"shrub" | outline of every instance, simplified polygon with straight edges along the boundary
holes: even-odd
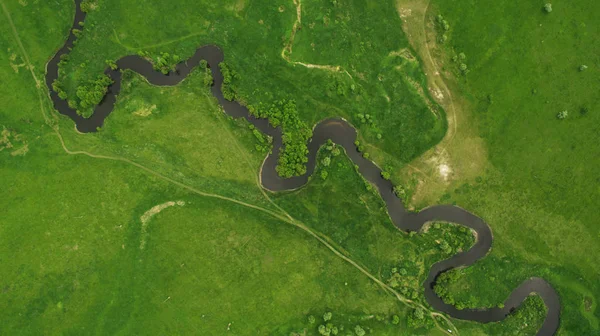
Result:
[[[544,6],[544,10],[547,14],[548,13],[552,12],[552,4],[550,3],[546,3]]]
[[[584,71],[589,68],[587,67],[589,66],[583,65],[582,65],[579,67],[579,71]]]
[[[557,114],[557,118],[560,120],[563,120],[567,118],[568,116],[568,111],[566,110],[564,111],[562,111]]]
[[[359,336],[364,336],[366,333],[364,329],[359,325],[357,325],[354,330],[356,335]]]

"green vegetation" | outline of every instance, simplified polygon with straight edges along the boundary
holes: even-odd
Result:
[[[540,298],[533,296],[504,322],[484,325],[434,316],[423,299],[422,286],[431,265],[473,245],[474,237],[469,230],[445,223],[432,223],[422,235],[401,233],[391,224],[381,199],[338,147],[330,142],[320,151],[315,176],[305,188],[275,195],[261,190],[257,175],[271,140],[243,121],[226,118],[207,89],[212,80],[204,63],[177,88],[157,88],[127,70],[116,108],[98,134],[77,134],[71,121],[53,112],[43,84],[45,63],[67,35],[73,6],[70,0],[1,3],[0,76],[11,85],[0,86],[0,169],[4,183],[0,196],[5,201],[0,222],[0,256],[6,256],[0,266],[0,334],[80,334],[83,329],[99,334],[202,334],[365,335],[440,335],[444,329],[459,330],[461,335],[534,335],[546,314]],[[471,267],[444,274],[437,290],[445,299],[463,307],[497,307],[520,282],[531,276],[545,277],[559,290],[563,307],[560,335],[591,335],[600,330],[597,302],[600,297],[596,217],[597,173],[597,128],[600,103],[594,90],[599,28],[592,9],[598,6],[587,0],[546,15],[537,3],[509,2],[480,5],[434,1],[428,16],[442,45],[446,72],[461,76],[455,86],[473,112],[469,120],[479,128],[489,151],[490,165],[474,180],[449,181],[449,192],[434,203],[456,203],[488,220],[494,231],[494,248],[489,256]],[[110,83],[101,73],[123,55],[137,54],[152,60],[156,69],[166,74],[202,44],[215,43],[223,48],[227,60],[222,65],[228,99],[242,100],[257,115],[284,129],[286,148],[279,160],[279,173],[285,177],[303,173],[310,127],[327,116],[343,116],[359,128],[358,149],[383,167],[383,178],[394,179],[394,172],[438,142],[446,130],[445,115],[431,98],[418,58],[412,54],[391,1],[303,1],[300,21],[293,3],[227,1],[218,3],[95,0],[81,5],[90,15],[77,31],[81,38],[69,56],[63,58],[56,92],[87,117]],[[418,181],[396,181],[395,193],[411,203]]]
[[[470,210],[485,219],[494,230],[494,246],[490,255],[472,267],[455,271],[456,278],[445,288],[452,301],[473,307],[495,306],[503,302],[512,289],[530,276],[539,276],[548,280],[559,292],[562,308],[560,335],[594,335],[600,331],[600,313],[591,303],[600,300],[598,240],[600,233],[597,223],[599,162],[596,153],[600,152],[596,126],[600,121],[600,101],[596,88],[597,80],[600,25],[594,13],[600,8],[598,2],[588,0],[562,5],[549,15],[540,9],[543,3],[505,1],[474,5],[456,1],[433,1],[426,21],[433,23],[439,13],[449,22],[448,40],[433,54],[446,64],[440,72],[446,76],[454,95],[465,97],[465,101],[456,100],[466,112],[459,117],[459,125],[473,125],[484,142],[488,161],[476,177],[451,181],[445,195],[438,199],[416,205],[420,207],[433,203],[453,203]],[[461,53],[467,55],[469,74],[463,78],[452,59]],[[458,133],[449,147],[469,144],[467,137]],[[454,158],[455,162],[473,158],[466,152]],[[589,69],[580,72],[582,63],[588,65]]]
[[[312,126],[324,118],[334,116],[344,117],[358,126],[366,143],[378,146],[378,160],[397,169],[428,149],[442,138],[446,128],[444,114],[429,97],[424,76],[418,63],[410,53],[408,43],[401,29],[401,21],[394,11],[393,0],[367,4],[363,1],[344,3],[324,1],[302,1],[301,22],[294,30],[297,12],[293,1],[277,4],[264,0],[250,2],[233,0],[216,3],[181,0],[172,2],[97,0],[88,14],[83,35],[71,53],[69,62],[61,67],[61,81],[70,100],[76,96],[77,88],[94,79],[106,66],[105,60],[116,60],[123,56],[142,52],[155,62],[165,53],[187,59],[200,45],[216,43],[224,52],[230,80],[223,86],[227,99],[238,99],[261,115],[277,118],[270,113],[272,106],[284,114],[283,105],[295,101],[289,123],[279,120],[287,136],[279,171],[282,176],[298,175],[305,171],[304,144]],[[368,114],[373,121],[361,124],[358,116]],[[168,18],[165,13],[178,13],[176,18]],[[390,27],[395,27],[396,33],[389,34]]]

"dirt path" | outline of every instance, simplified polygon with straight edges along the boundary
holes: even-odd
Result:
[[[344,73],[348,76],[353,80],[353,78],[351,74],[340,66],[326,65],[322,65],[305,63],[297,61],[292,61],[290,56],[293,51],[293,45],[297,31],[301,25],[302,17],[302,5],[301,0],[293,0],[296,10],[297,18],[293,25],[292,30],[291,36],[284,47],[281,52],[281,57],[289,63],[295,65],[300,65],[312,69],[318,69],[327,71],[332,72],[340,72]]]

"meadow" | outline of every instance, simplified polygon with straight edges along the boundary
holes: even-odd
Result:
[[[392,10],[393,2],[377,4],[357,0],[347,4],[318,1],[289,2],[277,5],[269,1],[228,1],[217,4],[186,1],[163,3],[152,1],[123,1],[99,0],[88,14],[81,35],[66,64],[61,67],[61,80],[70,102],[77,102],[77,88],[88,84],[101,74],[108,62],[126,55],[142,53],[155,60],[164,52],[183,60],[190,56],[198,46],[214,43],[224,50],[226,64],[238,74],[233,81],[237,99],[251,106],[269,105],[280,101],[295,100],[301,120],[309,129],[320,120],[333,116],[344,117],[360,127],[362,136],[378,148],[381,164],[389,164],[399,168],[428,149],[443,137],[446,127],[444,112],[430,98],[424,87],[426,79],[415,62],[398,17]],[[300,19],[295,4],[300,4]],[[370,121],[366,122],[364,115],[368,115]]]
[[[53,112],[44,87],[36,87],[35,79],[44,79],[44,64],[61,43],[70,24],[73,3],[63,0],[50,3],[1,3],[5,20],[0,25],[0,62],[10,65],[0,69],[1,76],[12,85],[0,88],[6,100],[0,110],[3,133],[0,166],[5,183],[0,231],[2,334],[38,334],[43,330],[53,334],[225,334],[318,334],[320,325],[333,324],[342,332],[360,334],[356,326],[375,335],[439,335],[422,296],[422,283],[431,264],[473,244],[469,231],[444,223],[435,223],[422,235],[407,235],[394,228],[379,197],[370,190],[345,155],[334,156],[323,148],[317,173],[305,188],[284,194],[268,194],[258,185],[258,172],[265,153],[247,123],[225,117],[205,86],[205,71],[197,71],[176,88],[156,88],[129,72],[116,107],[100,132],[85,135],[75,132],[72,121]],[[438,142],[446,131],[445,114],[429,96],[417,56],[411,50],[392,3],[302,2],[302,29],[292,30],[297,14],[293,1],[280,6],[261,2],[191,5],[187,3],[117,2],[97,0],[84,25],[83,35],[64,68],[66,90],[70,94],[103,71],[107,61],[144,50],[155,56],[164,51],[184,58],[201,45],[214,42],[224,49],[227,63],[240,74],[235,83],[236,94],[249,105],[294,98],[303,121],[310,125],[327,116],[343,116],[355,123],[380,163],[399,168]],[[515,230],[524,226],[547,240],[595,228],[573,219],[568,228],[560,216],[539,205],[533,189],[519,194],[510,191],[526,185],[524,169],[511,169],[513,176],[495,160],[479,181],[454,181],[456,188],[438,201],[454,202],[475,212],[491,223],[496,237],[492,254],[473,267],[460,271],[464,277],[451,288],[456,298],[478,306],[498,305],[521,280],[534,274],[549,279],[560,291],[564,306],[582,308],[564,310],[561,334],[594,331],[596,290],[592,262],[578,266],[565,259],[580,258],[598,234],[586,240],[578,236],[548,244]],[[530,297],[525,306],[504,322],[484,325],[452,320],[462,335],[533,335],[541,323],[543,310],[537,297]],[[466,80],[456,84],[466,96],[476,88],[485,92],[484,80],[470,87],[478,66],[472,65]],[[476,48],[456,45],[476,61]],[[453,22],[455,11],[434,7]],[[454,42],[461,25],[455,23],[449,44]],[[559,121],[552,115],[552,126],[575,122],[570,119]],[[415,303],[404,304],[393,295],[394,291]],[[175,203],[150,217],[153,208]],[[294,51],[282,54],[292,40]],[[362,123],[367,110],[373,121]],[[495,92],[491,106],[502,99]]]
[[[544,2],[500,2],[475,5],[458,1],[432,1],[427,8],[424,26],[428,33],[426,40],[437,67],[455,97],[453,101],[460,113],[458,131],[451,141],[446,144],[454,172],[448,180],[435,184],[420,176],[425,181],[419,188],[430,191],[417,192],[412,204],[416,208],[438,203],[453,203],[470,210],[487,220],[494,232],[494,246],[490,255],[473,267],[461,270],[459,280],[452,284],[453,299],[474,307],[493,306],[501,302],[517,284],[531,276],[540,276],[548,279],[560,294],[562,306],[560,335],[590,335],[598,333],[600,314],[596,308],[600,295],[598,284],[599,229],[597,215],[598,205],[599,121],[600,97],[597,90],[599,65],[598,60],[600,26],[593,14],[599,5],[591,0],[576,3],[552,2],[552,12],[543,11]],[[480,167],[475,173],[467,174],[460,170],[467,164]],[[481,139],[483,149],[472,145],[474,137]],[[438,19],[440,14],[450,28],[445,30]],[[424,160],[419,167],[426,172],[429,164]],[[430,177],[436,174],[437,167],[429,167]],[[469,72],[460,71],[460,63],[465,63]],[[558,114],[567,110],[567,118],[561,119]]]

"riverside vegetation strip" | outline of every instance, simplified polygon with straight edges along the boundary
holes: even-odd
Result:
[[[362,174],[378,188],[380,196],[385,200],[390,214],[395,224],[402,229],[419,231],[427,222],[435,220],[444,220],[465,225],[476,231],[477,242],[472,249],[435,265],[430,272],[425,286],[427,302],[434,307],[456,317],[486,322],[501,320],[518,305],[533,291],[541,295],[549,309],[547,318],[538,334],[543,335],[554,334],[558,326],[560,308],[557,295],[546,282],[540,279],[532,279],[526,282],[514,292],[503,307],[486,310],[458,310],[444,303],[432,292],[436,277],[443,271],[454,267],[470,265],[486,254],[491,247],[491,231],[482,220],[457,207],[445,206],[432,207],[414,216],[406,213],[401,202],[393,193],[391,184],[380,169],[361,156],[354,147],[356,135],[353,129],[342,120],[324,120],[315,129],[308,161],[310,171],[297,178],[279,179],[273,158],[277,156],[283,143],[280,131],[269,127],[265,120],[255,119],[245,107],[230,101],[228,95],[221,91],[221,86],[229,84],[230,70],[226,67],[219,66],[223,58],[221,52],[215,47],[208,46],[197,49],[194,55],[184,63],[177,63],[171,71],[163,69],[159,72],[152,68],[151,64],[140,56],[126,56],[112,63],[105,73],[115,84],[108,87],[109,92],[89,119],[82,119],[76,111],[68,105],[56,90],[51,93],[52,100],[59,111],[71,117],[76,123],[79,130],[93,130],[102,125],[104,118],[112,111],[117,95],[121,89],[122,75],[120,71],[132,69],[143,74],[151,83],[163,85],[174,85],[185,79],[196,65],[206,60],[211,69],[213,80],[205,83],[212,83],[212,92],[228,114],[237,117],[243,116],[263,132],[273,136],[275,149],[265,161],[261,170],[261,183],[273,190],[284,190],[297,188],[306,183],[307,178],[314,169],[316,154],[327,138],[333,138],[334,142],[343,146]],[[56,89],[56,79],[60,72],[58,64],[76,42],[77,33],[72,32],[63,47],[50,62],[46,81],[49,87]],[[78,6],[74,24],[82,25],[84,15]]]

